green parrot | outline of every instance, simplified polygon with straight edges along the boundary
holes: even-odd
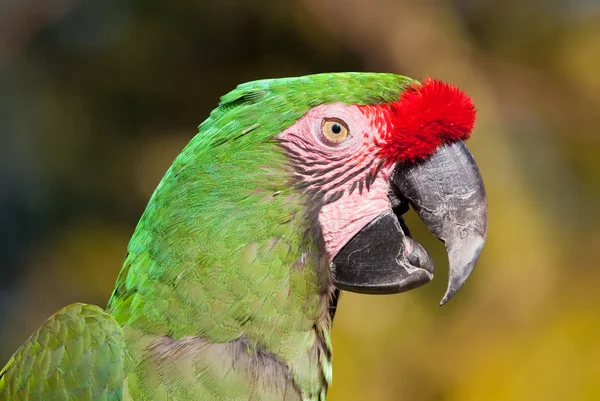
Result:
[[[325,400],[332,377],[332,347],[330,334],[340,290],[374,294],[400,293],[425,284],[433,278],[433,264],[426,250],[412,238],[401,215],[412,207],[434,235],[445,242],[450,264],[449,284],[442,305],[458,291],[473,270],[483,246],[487,228],[487,199],[479,171],[464,142],[472,133],[476,111],[470,98],[456,87],[430,78],[420,81],[388,73],[331,73],[247,82],[225,95],[170,167],[151,198],[128,245],[128,252],[106,309],[78,302],[55,313],[21,346],[0,372],[0,400]]]

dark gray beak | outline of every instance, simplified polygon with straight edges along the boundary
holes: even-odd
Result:
[[[485,189],[477,165],[463,141],[441,147],[437,152],[424,162],[408,166],[399,166],[393,178],[393,187],[397,196],[407,200],[430,230],[430,232],[444,242],[448,254],[450,271],[448,288],[440,304],[444,304],[452,298],[468,279],[476,264],[485,242],[487,229],[487,201]]]
[[[403,292],[425,284],[433,278],[433,263],[424,248],[412,239],[400,214],[407,211],[409,203],[434,235],[444,242],[448,253],[450,270],[448,288],[441,302],[441,306],[452,298],[465,282],[475,267],[485,242],[487,227],[487,202],[485,190],[477,165],[464,143],[460,141],[442,147],[424,162],[397,165],[392,179],[390,199],[395,211],[387,210],[365,227],[343,247],[333,260],[332,271],[334,283],[339,289],[370,294],[387,294]]]

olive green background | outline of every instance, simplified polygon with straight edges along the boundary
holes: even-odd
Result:
[[[239,83],[253,79],[336,71],[394,72],[417,78],[430,76],[454,83],[471,95],[479,111],[475,132],[469,145],[481,169],[489,197],[489,234],[480,262],[465,288],[444,308],[437,305],[445,289],[447,262],[442,244],[429,235],[412,211],[407,220],[416,237],[431,253],[436,263],[436,279],[425,287],[397,296],[342,295],[334,325],[334,381],[329,400],[492,401],[575,401],[600,399],[600,20],[600,2],[591,0],[476,0],[434,1],[415,0],[171,1],[145,0],[0,0],[0,366],[51,313],[76,300],[105,306],[126,251],[127,242],[149,197],[168,166],[218,101],[218,97]]]

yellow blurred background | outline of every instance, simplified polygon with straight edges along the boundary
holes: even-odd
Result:
[[[488,240],[479,264],[464,290],[444,308],[437,306],[446,285],[447,263],[443,246],[430,236],[412,212],[407,218],[416,238],[430,251],[436,263],[436,280],[424,287],[395,297],[343,294],[334,324],[334,381],[329,400],[492,401],[500,400],[559,401],[600,400],[600,53],[600,1],[590,0],[403,0],[183,1],[143,0],[1,0],[0,5],[0,366],[51,313],[76,300],[105,306],[125,254],[127,242],[152,191],[171,162],[223,94],[242,81],[334,71],[386,71],[422,78],[430,75],[456,84],[470,94],[479,110],[477,126],[469,145],[479,165],[488,191],[490,213]]]

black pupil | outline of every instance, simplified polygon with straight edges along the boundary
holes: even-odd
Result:
[[[340,125],[338,124],[333,124],[331,128],[331,129],[334,134],[338,134],[340,133],[342,129]]]

